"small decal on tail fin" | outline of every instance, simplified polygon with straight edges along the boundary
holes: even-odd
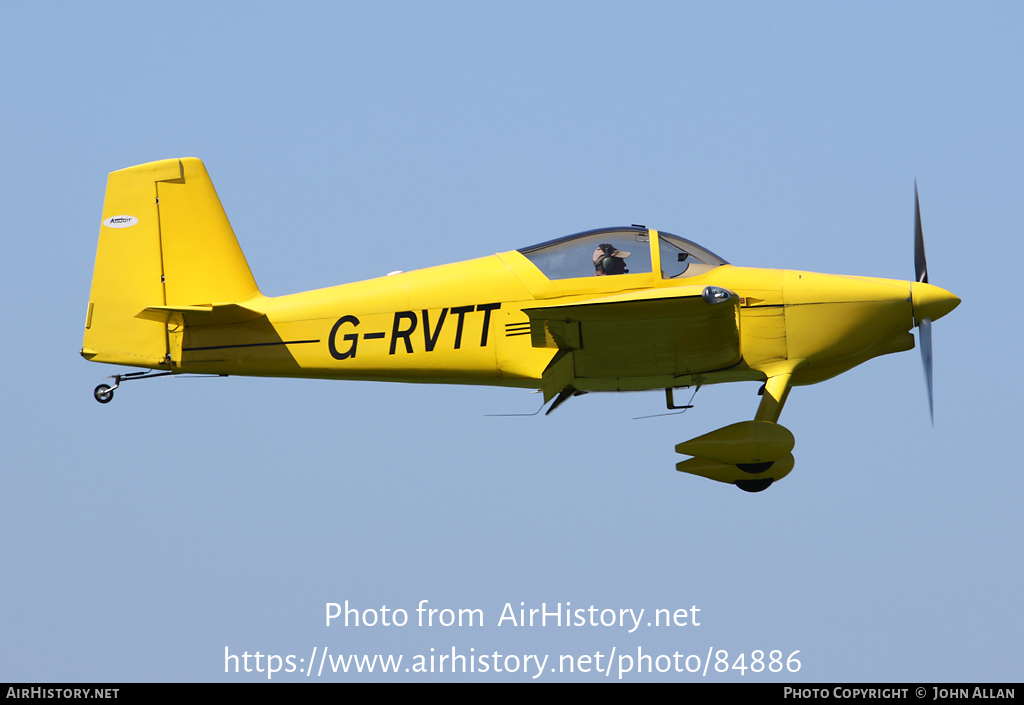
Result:
[[[124,228],[131,227],[139,223],[139,219],[133,216],[127,215],[117,215],[106,218],[102,222],[103,225],[110,228]]]

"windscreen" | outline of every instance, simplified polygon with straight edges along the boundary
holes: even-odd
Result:
[[[659,255],[662,274],[663,278],[677,278],[705,272],[717,266],[727,263],[718,256],[693,242],[671,234],[659,232]]]

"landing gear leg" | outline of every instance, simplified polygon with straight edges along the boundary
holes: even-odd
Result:
[[[114,392],[120,385],[124,381],[160,377],[175,374],[174,372],[162,372],[156,373],[148,371],[134,373],[122,374],[110,376],[115,381],[113,386],[105,384],[98,385],[94,390],[94,397],[97,402],[104,404],[108,403],[113,399]]]
[[[791,387],[790,382],[791,376],[788,372],[769,377],[760,392],[761,396],[761,401],[755,417],[756,421],[769,421],[777,423],[783,407]]]

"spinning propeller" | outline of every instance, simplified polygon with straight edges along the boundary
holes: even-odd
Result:
[[[926,382],[931,420],[934,426],[933,385],[933,361],[931,328],[933,320],[937,319],[954,309],[960,302],[959,298],[947,291],[929,284],[926,261],[917,184],[915,179],[915,227],[914,254],[916,279],[912,286],[912,298],[915,322],[918,328],[919,343]]]

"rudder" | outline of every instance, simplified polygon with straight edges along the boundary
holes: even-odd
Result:
[[[94,361],[146,367],[163,367],[180,360],[181,322],[162,322],[137,316],[146,308],[156,306],[196,306],[242,301],[259,295],[258,288],[202,161],[191,157],[148,163],[109,173],[82,351],[83,356]]]

